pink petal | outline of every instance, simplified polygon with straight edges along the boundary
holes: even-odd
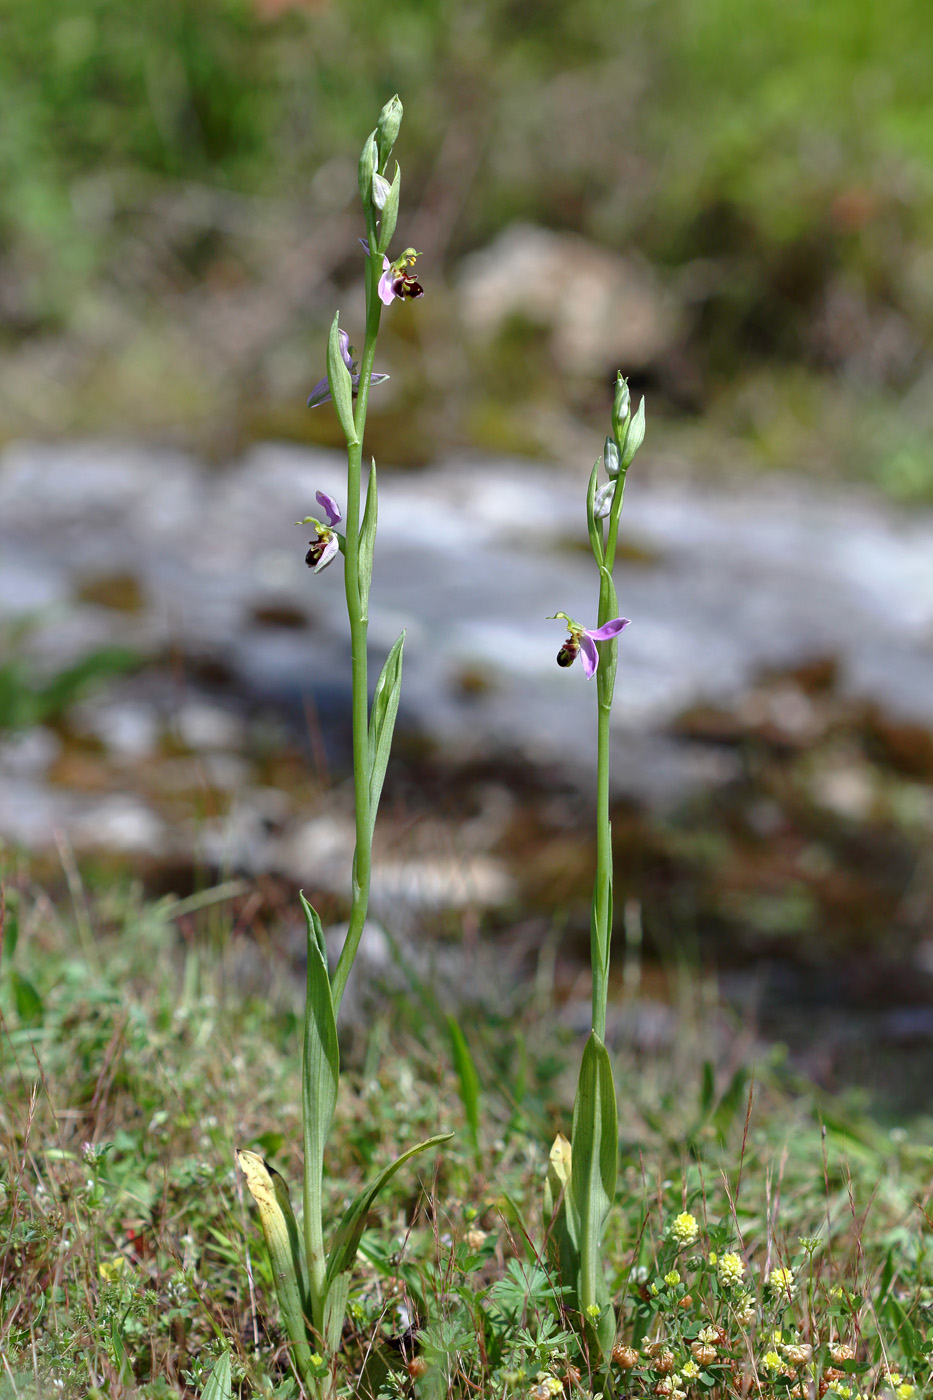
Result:
[[[622,618],[617,618],[606,623],[598,629],[593,630],[587,629],[584,635],[589,637],[596,641],[602,641],[610,639],[616,636],[630,624],[630,619]]]
[[[394,279],[391,275],[391,267],[387,259],[383,258],[384,270],[378,285],[378,294],[382,303],[388,306],[395,298],[395,292],[393,288],[393,283]]]
[[[592,678],[598,666],[598,653],[595,645],[591,638],[593,634],[584,631],[580,637],[580,654],[583,667],[587,679]]]
[[[327,515],[329,524],[334,527],[341,521],[342,515],[339,506],[333,497],[324,491],[318,490],[316,493],[316,500],[322,507]]]
[[[329,383],[326,376],[313,388],[307,402],[307,406],[311,408],[322,404],[329,401],[331,397]]]
[[[316,574],[329,565],[333,558],[339,551],[339,543],[337,537],[331,534],[325,544],[319,559],[312,572]]]

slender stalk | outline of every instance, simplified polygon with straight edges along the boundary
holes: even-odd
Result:
[[[608,975],[612,912],[612,853],[609,811],[609,726],[611,707],[600,695],[598,707],[597,738],[597,783],[596,806],[597,865],[591,924],[592,1008],[592,1027],[601,1040],[605,1041],[608,994]],[[607,657],[606,662],[614,668],[615,660]],[[612,641],[605,650],[615,649],[616,643]]]
[[[596,805],[597,865],[591,921],[592,1027],[601,1040],[605,1040],[609,968],[613,913],[613,861],[611,835],[609,771],[610,755],[610,720],[617,666],[618,642],[612,640],[600,644],[601,662],[596,676],[598,700],[597,723],[597,782]],[[602,626],[617,614],[617,600],[612,578],[623,499],[625,474],[621,473],[613,496],[605,542],[602,548],[602,569],[597,626]],[[594,548],[598,565],[600,560]]]
[[[381,311],[377,288],[380,272],[375,255],[367,260],[365,339],[360,366],[359,388],[354,418],[358,443],[348,446],[348,480],[345,559],[345,587],[351,639],[352,695],[352,729],[356,841],[351,883],[351,910],[347,935],[332,978],[334,1009],[337,1015],[346,983],[359,945],[368,909],[371,869],[369,765],[368,632],[368,601],[361,597],[359,571],[359,544],[361,513],[361,481],[363,438]],[[369,229],[369,247],[375,247],[375,230]]]

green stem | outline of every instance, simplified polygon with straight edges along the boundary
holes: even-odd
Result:
[[[358,442],[348,447],[348,478],[345,557],[345,587],[351,639],[352,695],[352,727],[356,840],[351,887],[351,910],[347,935],[331,983],[336,1016],[362,934],[368,908],[371,871],[369,717],[368,682],[368,606],[361,596],[359,572],[359,543],[361,516],[361,472],[364,431],[381,310],[377,289],[381,270],[374,255],[367,260],[366,300],[367,304],[365,340],[360,365],[359,387],[354,418]],[[375,228],[368,228],[369,246],[375,248]]]
[[[609,772],[610,719],[617,663],[617,642],[613,640],[599,644],[600,663],[596,678],[598,702],[597,735],[597,784],[596,807],[597,867],[591,917],[592,1025],[601,1041],[605,1041],[610,953],[613,913],[613,862],[611,834]],[[624,474],[614,493],[602,561],[597,555],[597,563],[602,565],[597,626],[601,627],[615,615],[618,604],[611,577],[616,549],[624,486]]]
[[[596,825],[597,833],[597,867],[591,921],[592,1026],[601,1041],[605,1041],[608,994],[608,976],[612,913],[612,850],[609,811],[609,726],[611,705],[604,703],[600,694],[598,709],[598,725]],[[605,663],[614,667],[615,658],[606,656]]]

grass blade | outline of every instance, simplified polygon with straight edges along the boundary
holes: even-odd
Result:
[[[458,1076],[461,1101],[463,1106],[471,1143],[478,1169],[481,1157],[479,1133],[481,1088],[478,1073],[463,1030],[453,1015],[447,1015],[447,1026],[451,1042],[454,1066]]]

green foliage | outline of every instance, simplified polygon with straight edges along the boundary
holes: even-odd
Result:
[[[45,679],[39,679],[34,666],[24,657],[15,653],[19,649],[23,632],[30,624],[21,624],[14,634],[12,648],[14,654],[0,666],[0,730],[23,729],[60,719],[69,707],[95,686],[138,667],[142,661],[138,654],[124,647],[110,646],[97,649]]]
[[[225,1350],[218,1359],[213,1368],[209,1378],[201,1393],[201,1400],[232,1400],[231,1362],[229,1352]]]
[[[647,1057],[624,1046],[612,1054],[622,1108],[622,1164],[603,1247],[619,1345],[637,1348],[637,1365],[591,1380],[571,1302],[547,1257],[538,1211],[545,1126],[568,1122],[577,1047],[538,1000],[503,1017],[493,1006],[471,1017],[471,1051],[486,1070],[478,1110],[488,1178],[478,1175],[470,1141],[452,1139],[422,1189],[409,1164],[383,1181],[378,1228],[362,1230],[340,1362],[353,1377],[371,1353],[376,1395],[519,1395],[579,1368],[581,1392],[649,1394],[662,1377],[646,1349],[662,1334],[683,1369],[704,1326],[728,1330],[688,1400],[724,1400],[732,1365],[755,1368],[764,1400],[785,1400],[789,1386],[763,1367],[765,1335],[811,1330],[818,1373],[834,1365],[829,1348],[854,1342],[854,1370],[836,1366],[860,1396],[891,1400],[881,1370],[886,1359],[920,1392],[926,1373],[933,1262],[924,1211],[933,1142],[929,1122],[887,1133],[759,1062],[748,1123],[749,1070],[738,1077],[709,1026],[707,995],[697,990],[695,1015],[685,1006],[674,1044]],[[0,1234],[4,1241],[0,1349],[8,1365],[1,1396],[48,1395],[58,1379],[68,1400],[117,1386],[121,1366],[133,1372],[126,1389],[153,1398],[204,1388],[218,1362],[218,1332],[229,1338],[233,1393],[298,1400],[275,1319],[275,1279],[232,1164],[233,1145],[274,1144],[283,1174],[300,1175],[300,1025],[290,1008],[295,988],[267,1005],[233,995],[206,907],[185,915],[186,937],[178,935],[174,902],[142,903],[136,890],[110,887],[89,898],[93,962],[78,953],[74,929],[28,876],[7,883],[7,928],[21,931],[5,945],[0,981]],[[458,1112],[460,1089],[446,1031],[406,996],[387,1002],[346,1050],[323,1187],[325,1218],[336,1221],[385,1164]],[[44,1007],[41,1023],[22,1020],[7,977],[12,966],[31,982]],[[193,937],[201,966],[200,986],[186,985],[180,958]],[[768,1261],[793,1273],[791,1298],[778,1297],[769,1285]],[[697,1238],[683,1244],[671,1229],[685,1210],[696,1216]],[[516,1113],[516,1035],[524,1046],[522,1113]],[[734,1251],[742,1264],[738,1281],[722,1282],[720,1261]],[[258,1315],[270,1321],[255,1335],[241,1320]],[[413,1383],[406,1368],[416,1358],[428,1367]],[[738,1321],[746,1293],[755,1322]],[[366,1208],[355,1211],[353,1231],[368,1224]]]
[[[23,323],[68,314],[68,301],[95,270],[105,267],[122,234],[118,224],[172,183],[204,183],[244,193],[271,195],[306,189],[309,175],[335,156],[356,159],[359,132],[368,130],[374,95],[406,94],[407,177],[421,190],[450,131],[451,111],[465,112],[471,150],[453,152],[452,177],[464,183],[458,241],[466,247],[516,217],[559,223],[567,206],[582,229],[614,244],[633,235],[674,260],[723,252],[729,232],[766,261],[769,250],[826,230],[828,201],[857,187],[877,192],[904,231],[931,214],[933,143],[928,115],[930,35],[924,0],[821,0],[750,0],[739,9],[728,1],[665,0],[650,6],[604,0],[535,6],[492,0],[466,7],[402,0],[388,8],[362,0],[282,9],[241,0],[84,0],[70,7],[57,0],[2,0],[0,167],[3,234],[25,276]],[[838,247],[845,258],[886,256],[873,238],[860,251],[843,236]]]
[[[447,1026],[450,1039],[454,1067],[458,1078],[462,1103],[470,1140],[478,1166],[481,1162],[480,1134],[481,1088],[478,1072],[465,1035],[456,1017],[448,1015]]]

